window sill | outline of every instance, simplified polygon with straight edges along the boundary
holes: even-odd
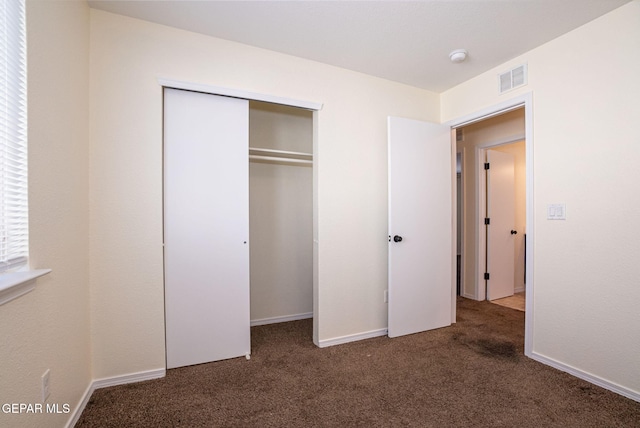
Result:
[[[36,278],[40,277],[49,273],[52,269],[37,269],[32,270],[9,272],[0,274],[0,305],[7,303],[33,290],[36,284]]]

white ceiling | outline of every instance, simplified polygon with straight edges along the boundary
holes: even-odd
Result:
[[[465,0],[381,1],[224,1],[88,0],[90,7],[309,59],[407,84],[437,92],[441,92],[578,27],[630,1],[626,0]],[[461,47],[470,53],[465,63],[454,64],[449,61],[449,52]]]

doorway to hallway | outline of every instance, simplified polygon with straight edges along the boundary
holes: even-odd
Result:
[[[524,239],[526,232],[526,167],[524,107],[516,109],[457,129],[457,143],[456,150],[460,160],[457,173],[458,191],[457,238],[460,263],[459,274],[459,295],[476,300],[494,299],[509,296],[524,291],[525,278]],[[507,199],[499,198],[487,190],[499,180],[510,180],[514,181],[501,192],[509,193]],[[497,159],[511,159],[511,175],[498,174]],[[490,169],[488,157],[495,159],[494,172]],[[494,179],[488,178],[492,171]],[[497,281],[502,281],[499,288]]]
[[[484,271],[482,264],[478,259],[476,244],[480,239],[480,205],[476,201],[478,182],[474,178],[475,174],[465,174],[465,170],[475,172],[478,167],[478,155],[476,151],[481,149],[473,146],[465,147],[456,136],[459,128],[466,128],[472,125],[485,123],[495,117],[504,117],[514,111],[521,111],[522,118],[519,125],[510,131],[505,128],[502,136],[494,138],[493,145],[507,144],[518,141],[524,141],[525,155],[525,230],[528,239],[524,238],[524,257],[526,261],[526,269],[523,275],[526,285],[525,292],[526,298],[524,354],[531,357],[534,331],[532,316],[534,288],[533,274],[534,270],[532,247],[534,243],[533,204],[533,157],[534,145],[533,136],[532,93],[526,93],[521,95],[475,112],[450,120],[447,124],[452,129],[452,145],[454,153],[461,152],[462,160],[462,202],[465,218],[462,226],[461,261],[461,297],[478,300],[486,300],[486,289],[484,285]],[[456,291],[455,280],[452,285],[452,294]],[[457,230],[457,222],[453,219],[453,228]],[[451,240],[455,243],[456,235],[455,230]],[[468,134],[463,136],[463,140],[467,140]],[[485,144],[485,148],[491,146],[492,144]],[[452,173],[452,182],[456,178]],[[455,305],[452,312],[455,314]]]

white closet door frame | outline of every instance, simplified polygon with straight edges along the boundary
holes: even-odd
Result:
[[[281,97],[267,94],[252,92],[234,88],[230,88],[177,80],[164,78],[158,78],[159,84],[166,88],[180,89],[216,95],[226,96],[248,100],[260,101],[302,108],[317,111],[322,109],[323,103]]]
[[[248,182],[248,101],[246,100],[165,88],[164,159],[165,289],[167,369],[230,358],[250,355],[250,340]]]

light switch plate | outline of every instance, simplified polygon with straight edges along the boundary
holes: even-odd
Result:
[[[566,204],[547,204],[547,220],[566,220]]]

